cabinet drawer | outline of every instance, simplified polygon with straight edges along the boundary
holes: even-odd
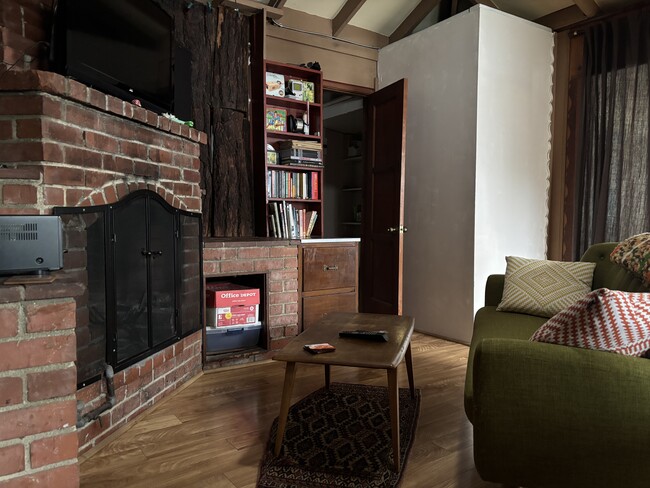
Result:
[[[322,317],[327,313],[332,312],[350,312],[354,313],[358,312],[357,296],[355,292],[349,293],[337,294],[309,297],[303,298],[302,307],[302,316],[303,330],[319,322]]]
[[[357,260],[356,261],[357,251],[356,247],[308,247],[303,248],[303,279],[302,288],[304,292],[356,286]]]

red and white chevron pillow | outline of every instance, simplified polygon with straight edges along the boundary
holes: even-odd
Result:
[[[641,356],[650,350],[650,293],[632,293],[601,288],[593,291],[572,305],[552,317],[534,333],[530,340],[612,352],[633,356]]]

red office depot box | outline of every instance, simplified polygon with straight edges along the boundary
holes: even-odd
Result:
[[[259,319],[260,290],[230,283],[215,283],[206,285],[206,326],[219,327],[237,325],[248,325],[257,323]]]

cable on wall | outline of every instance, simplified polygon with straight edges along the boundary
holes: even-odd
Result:
[[[287,26],[280,23],[273,19],[270,18],[268,19],[271,24],[281,28],[306,34],[325,38],[330,39],[364,48],[376,50],[380,50],[380,47],[367,45],[348,40],[325,34],[314,32],[304,30],[292,27]]]

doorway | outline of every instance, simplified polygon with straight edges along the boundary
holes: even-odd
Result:
[[[325,216],[324,225],[324,235],[335,238],[361,237],[363,212],[364,132],[363,97],[324,89],[323,135],[325,159],[323,212]]]

